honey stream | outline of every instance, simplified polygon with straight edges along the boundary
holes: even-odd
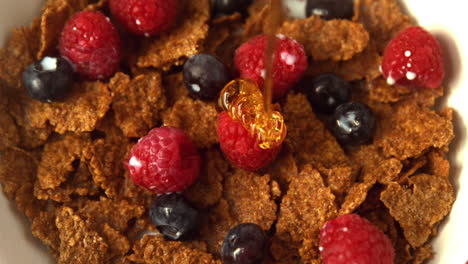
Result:
[[[273,84],[273,66],[275,62],[276,38],[276,33],[279,28],[281,24],[283,13],[282,0],[270,0],[269,7],[269,11],[267,21],[267,26],[266,30],[267,38],[267,46],[265,60],[266,70],[263,93],[264,97],[264,107],[266,113],[271,113],[272,94]]]
[[[221,106],[229,115],[233,120],[240,121],[243,125],[255,139],[259,146],[264,149],[274,148],[280,146],[286,135],[287,129],[282,114],[272,109],[273,69],[275,57],[276,33],[282,20],[282,0],[270,0],[269,13],[267,20],[267,46],[265,56],[265,68],[264,88],[263,95],[256,82],[248,79],[240,79],[234,80],[227,84],[221,92],[219,100]]]

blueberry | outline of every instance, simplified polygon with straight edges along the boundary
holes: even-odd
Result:
[[[223,15],[227,15],[232,14],[236,12],[242,13],[245,11],[252,1],[253,0],[211,0],[212,9],[214,14]]]
[[[351,87],[349,83],[340,77],[334,74],[322,74],[313,79],[309,80],[305,80],[306,84],[303,84],[305,92],[311,104],[315,111],[326,114],[332,114],[338,105],[351,101]]]
[[[367,106],[358,102],[350,102],[338,106],[335,111],[333,117],[332,132],[339,142],[346,145],[359,145],[369,143],[373,136],[375,128],[375,118],[371,109]]]
[[[265,233],[257,224],[245,223],[232,228],[228,233],[223,242],[221,252],[221,256],[224,264],[246,264],[261,263],[263,258],[268,239]]]
[[[73,78],[74,71],[72,66],[65,58],[49,57],[44,57],[43,59],[28,66],[23,73],[22,77],[23,83],[29,95],[34,99],[44,102],[50,102],[62,99],[65,94],[69,91]]]
[[[351,19],[354,15],[354,0],[307,0],[306,11],[307,16],[317,15],[326,20],[337,19]]]
[[[219,93],[230,80],[230,73],[226,66],[215,57],[211,55],[202,53],[191,56],[185,63],[183,69],[184,84],[192,95],[200,99],[211,100],[217,97]]]
[[[161,234],[162,234],[167,238],[171,240],[187,240],[199,226],[199,213],[192,207],[191,207],[181,195],[173,193],[174,194],[167,194],[159,196],[154,202],[150,208],[149,214],[152,221]]]

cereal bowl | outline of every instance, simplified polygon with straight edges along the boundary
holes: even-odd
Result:
[[[468,126],[468,107],[465,101],[468,96],[468,90],[464,88],[468,85],[468,70],[462,62],[468,58],[468,52],[463,48],[468,47],[468,37],[461,23],[464,12],[463,4],[456,0],[447,0],[441,5],[440,1],[432,0],[421,1],[415,0],[402,1],[407,11],[416,21],[434,34],[441,44],[444,52],[447,74],[445,81],[446,95],[439,101],[440,107],[447,106],[454,108],[454,126],[456,138],[451,144],[449,158],[451,162],[450,177],[455,189],[456,199],[451,212],[445,219],[439,229],[439,234],[431,241],[436,255],[427,263],[465,263],[468,259],[468,252],[465,248],[468,241],[468,232],[466,208],[468,204],[468,171],[464,165],[468,160],[468,144],[466,140],[466,126]],[[2,192],[0,196],[0,207],[2,223],[0,230],[0,264],[19,263],[36,263],[40,264],[55,263],[46,248],[31,234],[28,221],[22,214],[18,213],[13,203],[7,200]],[[0,43],[3,45],[12,28],[22,25],[27,25],[34,16],[40,12],[42,1],[16,0],[18,1],[0,0]],[[289,0],[288,5],[297,17],[304,16],[304,1],[298,0]]]

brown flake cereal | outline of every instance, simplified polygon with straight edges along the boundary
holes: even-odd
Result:
[[[441,177],[445,177],[448,178],[449,176],[450,169],[450,165],[449,161],[445,158],[445,154],[443,151],[439,150],[433,150],[428,153],[428,173],[434,175]]]
[[[20,142],[20,137],[18,133],[18,128],[12,116],[8,113],[7,108],[7,103],[5,98],[2,93],[2,87],[0,84],[0,125],[1,123],[0,130],[0,136],[1,134],[0,143],[0,151],[5,149],[11,146],[17,146]]]
[[[273,180],[271,180],[270,185],[270,191],[271,195],[274,200],[278,200],[281,196],[282,192],[280,187],[277,181]]]
[[[37,161],[34,154],[18,149],[8,149],[4,151],[0,151],[0,182],[3,187],[3,191],[7,198],[14,201],[18,210],[22,212],[30,219],[34,218],[40,211],[39,204],[33,195],[33,189],[37,168]]]
[[[382,77],[381,77],[366,83],[369,93],[369,98],[372,100],[385,103],[392,103],[401,100],[403,96],[408,94],[412,92],[411,88],[399,85],[389,85],[386,80]]]
[[[425,262],[426,260],[431,259],[433,258],[434,254],[434,252],[430,244],[425,244],[425,245],[420,247],[415,250],[414,255],[414,259],[412,263],[415,264],[420,264]]]
[[[234,67],[233,63],[234,53],[237,48],[241,45],[243,41],[242,34],[243,28],[242,21],[242,17],[239,13],[235,13],[230,16],[224,16],[217,18],[213,19],[210,28],[207,38],[205,42],[205,52],[215,55],[220,61],[224,63],[227,67],[232,69]]]
[[[100,0],[96,2],[96,0],[92,0],[90,4],[89,3],[85,9],[90,11],[94,11],[105,8],[108,2],[108,0]],[[90,1],[88,0],[83,0],[86,1]]]
[[[374,145],[364,145],[351,152],[350,156],[355,166],[358,166],[361,171],[361,179],[365,182],[379,181],[381,183],[387,183],[393,181],[397,178],[403,167],[402,163],[398,159],[392,158],[385,158],[382,153],[380,149]]]
[[[89,142],[89,135],[87,134],[78,135],[74,134],[68,134],[56,141],[51,142],[45,145],[44,151],[38,168],[37,179],[38,187],[42,189],[52,189],[56,188],[66,180],[69,174],[75,170],[72,164],[74,161],[79,160],[82,154],[83,150]]]
[[[402,86],[397,84],[392,86],[387,84],[386,80],[382,77],[381,77],[374,80],[367,82],[366,85],[369,92],[369,99],[379,102],[388,103],[394,103],[402,100],[406,100],[414,102],[422,106],[432,107],[435,103],[435,100],[443,95],[443,86],[435,89],[418,89]]]
[[[395,107],[394,112],[385,118],[380,120],[381,129],[377,131],[375,138],[375,144],[383,149],[386,156],[393,156],[401,160],[411,157],[417,156],[430,147],[434,147],[439,148],[448,145],[454,137],[453,126],[451,120],[451,116],[447,118],[439,115],[434,111],[417,105],[411,102],[404,102]]]
[[[243,41],[245,41],[257,35],[262,34],[267,32],[266,29],[267,24],[266,22],[269,15],[269,10],[270,10],[268,5],[264,5],[257,13],[253,14],[247,18],[242,33]]]
[[[217,260],[211,255],[205,251],[199,248],[201,246],[191,246],[190,244],[174,241],[165,241],[162,237],[145,235],[142,239],[135,244],[133,248],[134,254],[130,257],[131,261],[148,264],[173,264],[190,263],[217,264],[221,264],[221,261]]]
[[[50,199],[59,202],[69,202],[72,200],[71,195],[78,195],[82,196],[98,194],[99,190],[93,182],[88,167],[84,162],[80,162],[84,150],[90,143],[89,134],[67,134],[64,137],[46,144],[43,151],[37,174],[37,180],[34,187],[34,194],[38,199],[45,200]]]
[[[390,183],[387,187],[381,194],[381,200],[389,210],[391,215],[398,221],[404,232],[405,237],[414,248],[423,245],[428,239],[432,229],[439,222],[449,213],[454,199],[454,195],[452,187],[448,179],[436,176],[425,174],[420,174],[409,178],[409,186],[401,186],[397,183]]]
[[[309,164],[318,167],[330,168],[348,162],[348,159],[340,146],[335,139],[313,112],[311,107],[306,97],[302,94],[289,94],[284,105],[283,114],[288,129],[288,133],[285,142],[291,147],[299,167]]]
[[[222,196],[223,185],[222,184],[224,178],[228,173],[230,167],[229,163],[225,159],[220,151],[216,149],[211,149],[202,153],[202,167],[199,178],[195,183],[184,192],[184,196],[195,206],[199,208],[206,208],[217,204]]]
[[[144,207],[138,205],[134,205],[124,200],[115,201],[103,197],[98,201],[87,200],[84,205],[79,208],[76,212],[81,218],[87,221],[94,230],[103,234],[105,233],[106,225],[118,232],[125,232],[129,226],[129,222],[133,219],[137,219],[143,216],[145,209]]]
[[[40,44],[40,48],[36,56],[38,60],[42,59],[44,56],[54,54],[56,53],[56,48],[59,43],[59,37],[64,26],[69,17],[71,17],[74,13],[78,11],[66,1],[59,1],[53,0],[47,2],[43,9],[43,12],[41,18],[41,29]]]
[[[69,5],[71,9],[76,10],[75,12],[77,12],[90,6],[97,5],[101,5],[103,4],[107,1],[105,0],[57,0],[47,0],[46,7],[49,6],[54,6],[58,5],[59,2],[65,2]]]
[[[399,236],[395,244],[394,243],[395,255],[394,263],[397,264],[405,264],[410,263],[413,259],[413,257],[411,251],[411,246],[407,241],[402,234],[399,234]]]
[[[413,175],[426,165],[428,161],[427,160],[426,156],[422,156],[414,159],[409,159],[404,162],[409,163],[404,167],[408,167],[399,175],[398,180],[399,184],[406,184],[409,177]]]
[[[98,187],[96,186],[92,180],[92,177],[87,165],[83,162],[79,162],[78,168],[74,172],[70,172],[67,176],[66,181],[61,184],[57,187],[52,189],[42,189],[37,181],[35,185],[34,194],[38,199],[45,200],[49,199],[54,201],[61,202],[72,202],[73,198],[73,195],[78,196],[88,196],[97,195],[100,191]]]
[[[189,96],[189,93],[183,81],[183,77],[182,73],[175,73],[177,74],[173,74],[165,75],[165,78],[163,78],[163,87],[165,90],[167,101],[168,106],[173,106],[177,100],[181,99],[181,98]]]
[[[238,169],[236,169],[234,173],[225,178],[223,194],[230,207],[230,211],[233,218],[242,223],[255,223],[265,230],[269,230],[271,226],[276,219],[276,213],[277,207],[276,203],[272,200],[272,196],[270,192],[270,175],[265,175],[261,176],[257,174]]]
[[[52,254],[57,257],[60,253],[59,251],[60,247],[60,243],[59,232],[55,223],[56,215],[55,209],[51,212],[41,212],[32,220],[31,224],[31,228],[33,235],[40,239],[45,245],[47,245]]]
[[[303,239],[307,239],[307,256],[304,250],[299,253],[307,258],[302,260],[307,261],[319,257],[318,246],[318,241],[319,231],[324,223],[328,220],[337,216],[338,209],[335,203],[335,197],[329,188],[325,186],[321,175],[315,170],[311,166],[307,165],[291,182],[288,191],[282,200],[276,228],[276,232],[271,252],[277,260],[285,258],[280,254],[283,252],[275,250],[275,243],[281,243],[288,246],[293,254],[295,248],[299,250],[302,246]]]
[[[340,215],[342,215],[354,212],[365,200],[370,189],[374,186],[375,182],[376,181],[368,181],[360,183],[355,183],[349,190],[346,196],[345,197],[340,209],[339,214]]]
[[[214,54],[216,54],[219,46],[229,38],[231,37],[232,32],[238,28],[243,17],[238,13],[233,14],[228,16],[223,16],[216,18],[212,19],[206,40],[204,44],[204,52]]]
[[[135,264],[131,262],[128,256],[122,256],[124,257],[119,257],[111,260],[112,262],[110,263],[117,264]]]
[[[360,215],[368,220],[374,225],[387,235],[387,236],[394,245],[398,237],[398,231],[396,222],[393,217],[389,214],[388,209],[379,202],[377,206],[373,209],[368,211],[359,211]]]
[[[318,61],[329,60],[337,61],[348,60],[365,49],[369,40],[369,35],[362,25],[362,24],[353,22],[349,20],[331,20],[327,21],[323,20],[317,16],[312,16],[305,19],[299,19],[285,22],[279,30],[279,32],[294,39],[303,44],[308,55],[312,56],[314,60]]]
[[[187,97],[183,97],[175,102],[174,106],[167,112],[163,116],[163,122],[165,126],[170,126],[179,128],[185,131],[190,136],[197,148],[207,148],[212,146],[218,142],[216,131],[216,127],[218,115],[218,112],[214,103],[197,100]]]
[[[38,44],[37,39],[39,39],[40,27],[40,20],[37,18],[32,21],[31,26],[14,29],[10,37],[6,41],[4,48],[0,49],[0,79],[7,89],[12,90],[16,92],[23,89],[21,79],[22,73],[26,67],[34,61],[35,61],[35,55],[38,49]]]
[[[331,60],[314,62],[314,66],[307,70],[309,75],[315,75],[332,72],[349,81],[366,79],[367,80],[373,80],[381,75],[379,68],[382,58],[377,51],[375,43],[371,40],[362,52],[357,54],[350,59],[346,61],[335,62]]]
[[[285,191],[288,189],[289,184],[294,177],[298,174],[298,168],[292,152],[288,148],[283,146],[282,150],[276,159],[268,166],[266,170],[272,179],[278,182],[282,190]]]
[[[414,92],[410,94],[407,98],[408,101],[412,101],[418,104],[419,105],[427,107],[432,107],[436,104],[436,100],[444,95],[444,87],[441,86],[441,87],[433,89],[418,89]],[[451,113],[449,113],[450,117]]]
[[[208,27],[207,23],[210,16],[210,4],[209,0],[201,0],[197,1],[183,0],[180,5],[185,8],[179,12],[187,15],[179,16],[180,20],[178,25],[167,33],[157,37],[145,41],[142,50],[141,55],[138,59],[137,65],[140,67],[153,67],[164,70],[168,70],[175,65],[182,65],[186,58],[197,53],[201,48],[203,41],[206,37],[208,32]]]
[[[123,161],[127,154],[131,146],[129,140],[121,135],[115,136],[108,135],[106,138],[96,140],[85,149],[83,154],[96,185],[103,189],[108,197],[115,197],[120,184],[124,181],[124,170],[125,172]]]
[[[319,172],[320,172],[324,179],[325,184],[330,188],[335,195],[336,195],[337,199],[342,197],[348,190],[351,186],[354,181],[355,181],[356,175],[351,167],[347,166],[338,166],[330,169],[324,168],[317,168]]]
[[[163,92],[161,84],[161,75],[157,72],[152,72],[147,74],[137,76],[131,80],[129,76],[122,73],[118,73],[110,80],[109,87],[113,95],[112,106],[114,113],[116,123],[127,137],[141,137],[147,134],[148,131],[155,126],[160,119],[160,112],[166,108],[166,99]]]
[[[402,12],[400,5],[397,0],[361,0],[360,19],[365,27],[369,32],[371,36],[376,42],[378,45],[378,50],[382,52],[391,38],[400,31],[409,26],[413,25],[413,23],[409,17]]]
[[[376,78],[381,75],[379,68],[382,58],[377,51],[374,43],[369,43],[366,49],[362,52],[358,54],[351,59],[347,61],[341,62],[336,72],[344,78],[348,80],[359,80],[364,78],[367,80],[372,80]]]
[[[146,189],[135,184],[126,170],[122,182],[119,187],[116,199],[119,200],[125,199],[126,200],[133,204],[136,204],[148,208],[153,201],[153,194]]]
[[[219,257],[221,245],[228,231],[240,223],[231,216],[230,210],[230,206],[225,199],[221,198],[218,204],[212,208],[209,209],[203,216],[199,233],[199,238],[206,242],[209,252]]]
[[[24,105],[29,103],[32,100],[24,94],[18,94],[17,97],[12,98],[8,105],[8,111],[13,118],[15,123],[17,124],[18,134],[21,140],[20,141],[19,146],[26,149],[33,149],[41,146],[45,144],[53,130],[52,126],[45,124],[44,128],[34,128],[28,118],[28,114],[24,108]]]
[[[61,102],[47,103],[31,100],[25,106],[27,118],[31,123],[33,127],[44,128],[49,123],[53,126],[55,131],[63,135],[66,131],[83,132],[92,131],[95,127],[97,122],[102,118],[109,109],[112,98],[110,93],[106,84],[98,82],[91,82],[75,83],[71,93]]]
[[[130,240],[131,244],[133,244],[138,240],[139,240],[146,234],[150,234],[159,235],[159,231],[156,228],[152,222],[149,217],[142,217],[130,223],[130,227],[128,229],[126,233],[127,238]]]
[[[245,222],[251,222],[260,225],[263,229],[268,230],[276,218],[276,204],[272,199],[270,180],[269,175],[261,176],[241,170],[237,170],[231,175],[224,178],[223,198],[220,199],[217,205],[212,208],[205,214],[206,218],[202,221],[202,225],[200,231],[200,237],[207,243],[209,252],[218,256],[223,239],[229,230],[238,224]]]
[[[344,60],[345,61],[351,59],[354,55],[363,51],[367,46],[369,39],[369,35],[361,24],[352,22],[348,20],[332,20],[326,22],[319,33],[314,35],[312,31],[310,35],[316,38],[307,42],[306,42],[310,53],[315,60],[325,60],[330,59],[336,61]]]
[[[248,8],[249,17],[250,16],[254,16],[254,15],[259,13],[267,4],[268,6],[269,0],[253,0],[251,5]]]
[[[111,261],[116,258],[121,257],[127,254],[131,247],[129,242],[126,236],[125,236],[115,229],[110,226],[107,223],[103,225],[102,233],[103,237],[109,246],[108,251],[108,256],[111,260],[110,264],[111,263],[115,263]]]
[[[108,247],[103,238],[96,233],[90,226],[90,225],[77,215],[71,208],[64,207],[59,210],[56,220],[56,224],[60,234],[60,255],[57,261],[59,264],[80,263],[104,263]]]

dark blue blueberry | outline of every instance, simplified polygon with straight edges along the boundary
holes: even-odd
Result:
[[[44,102],[50,102],[62,99],[70,89],[73,78],[74,71],[72,66],[65,58],[49,57],[44,57],[43,59],[28,66],[23,73],[22,78],[24,86],[30,96],[34,99]]]
[[[372,140],[375,129],[375,118],[371,109],[367,106],[358,102],[350,102],[338,106],[335,111],[333,117],[332,132],[339,142],[346,145],[359,145],[368,143]]]
[[[200,53],[192,56],[185,62],[183,69],[183,74],[185,86],[193,96],[201,99],[210,100],[217,98],[218,94],[230,80],[230,74],[228,68],[214,56],[207,54]]]
[[[311,104],[315,111],[326,114],[332,114],[337,107],[341,104],[351,101],[351,87],[349,83],[340,77],[334,74],[322,74],[304,84],[303,85],[308,98]]]
[[[190,206],[182,196],[178,194],[165,194],[167,195],[162,195],[157,198],[152,205],[149,212],[151,220],[162,235],[171,240],[184,240],[190,238],[194,231],[198,229],[199,223],[199,213],[194,208]]]
[[[257,224],[245,223],[232,228],[228,233],[223,242],[221,252],[221,256],[224,264],[252,264],[261,263],[265,253],[265,249],[267,246],[268,239],[265,233]]]
[[[337,19],[351,19],[354,15],[354,0],[307,0],[306,11],[307,16],[317,15],[326,20]]]
[[[252,1],[253,0],[211,0],[212,9],[214,14],[219,15],[227,15],[232,14],[236,12],[242,13],[245,11]]]

